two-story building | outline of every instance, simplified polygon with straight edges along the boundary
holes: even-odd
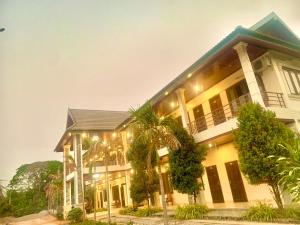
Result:
[[[179,121],[194,137],[197,143],[205,144],[209,149],[206,159],[203,163],[205,167],[205,173],[202,180],[205,188],[199,196],[199,201],[211,207],[245,207],[258,201],[274,202],[273,198],[267,185],[251,185],[239,171],[238,152],[233,143],[232,130],[236,129],[236,115],[239,107],[248,102],[256,102],[268,109],[274,111],[279,119],[296,132],[300,133],[300,40],[276,14],[272,13],[248,29],[239,26],[214,47],[150,99],[157,114],[161,116],[171,115]],[[69,110],[67,128],[55,151],[64,151],[65,179],[65,206],[82,203],[82,191],[84,183],[89,184],[85,165],[91,165],[93,159],[97,161],[94,167],[95,173],[105,171],[100,156],[86,153],[82,150],[82,145],[85,135],[96,135],[101,138],[104,148],[109,148],[110,155],[116,155],[114,165],[113,160],[109,163],[110,183],[110,193],[116,207],[132,204],[129,193],[130,179],[130,166],[124,157],[130,143],[130,131],[126,129],[130,119],[128,113],[124,112],[95,111],[85,110]],[[167,194],[173,205],[188,203],[188,197],[168,188]],[[104,207],[106,190],[101,178],[98,182],[99,198],[99,207]],[[74,157],[77,167],[70,173],[67,160],[70,150],[74,153]],[[69,197],[71,188],[69,184],[72,179],[74,183],[74,201]],[[162,150],[160,156],[168,155],[168,151]],[[163,172],[167,172],[167,163]],[[122,159],[118,161],[118,153]],[[168,179],[164,179],[167,187]]]

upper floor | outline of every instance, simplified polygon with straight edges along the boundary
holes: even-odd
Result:
[[[152,99],[156,112],[161,116],[171,115],[175,118],[194,135],[197,142],[202,142],[229,132],[236,127],[236,116],[239,107],[248,102],[257,102],[276,113],[277,117],[285,122],[297,122],[300,118],[300,44],[299,40],[276,15],[272,14],[250,29],[238,28],[232,33],[164,88],[156,95]]]

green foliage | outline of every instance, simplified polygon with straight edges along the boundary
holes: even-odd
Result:
[[[203,205],[195,204],[191,205],[179,206],[176,208],[175,214],[175,218],[178,219],[184,220],[195,219],[203,219],[206,214],[207,214],[209,210],[207,206]]]
[[[282,202],[280,196],[280,192],[278,188],[279,174],[281,172],[281,168],[277,166],[278,164],[276,157],[282,156],[284,157],[288,157],[290,153],[286,148],[282,148],[281,146],[294,146],[295,142],[295,136],[293,132],[276,118],[274,112],[264,109],[258,104],[254,103],[250,103],[241,108],[238,115],[238,128],[234,133],[234,139],[239,151],[239,158],[241,170],[251,183],[254,184],[266,183],[271,186],[277,203],[278,207],[282,208]],[[275,158],[270,158],[271,154]]]
[[[159,184],[159,180],[158,175],[156,171],[153,171],[152,179],[150,180],[149,176],[145,171],[141,170],[135,170],[134,173],[131,178],[130,195],[136,205],[138,205],[143,201],[148,199],[148,194],[152,198],[153,198],[154,192],[158,191]]]
[[[244,219],[251,221],[267,222],[271,222],[278,218],[278,216],[276,210],[269,205],[264,203],[260,203],[256,206],[253,206],[249,208],[245,214],[243,216]]]
[[[142,209],[138,209],[135,213],[134,215],[138,217],[147,217],[151,216],[156,213],[160,212],[163,210],[160,208],[140,208]]]
[[[284,190],[288,191],[293,199],[294,203],[300,201],[300,143],[298,140],[296,147],[292,147],[288,146],[287,149],[288,149],[290,153],[290,157],[279,157],[278,160],[279,163],[283,169],[281,173],[280,174],[281,178],[278,183],[282,186]]]
[[[155,208],[157,207],[151,208],[140,208],[140,209],[132,207],[127,207],[120,210],[119,209],[119,214],[124,215],[128,215],[140,217],[147,217],[151,216],[156,213],[160,212],[163,210],[160,208]]]
[[[149,194],[153,198],[154,192],[158,191],[159,185],[159,180],[158,175],[154,168],[157,164],[157,159],[156,155],[152,154],[151,164],[151,168],[147,168],[147,156],[148,152],[147,147],[145,144],[139,142],[138,140],[134,139],[127,153],[127,158],[129,162],[131,162],[132,167],[134,171],[134,173],[131,177],[130,195],[133,200],[135,204],[139,205],[143,201],[148,199]]]
[[[58,161],[47,161],[43,162],[36,162],[31,164],[27,164],[23,165],[18,168],[16,173],[10,182],[9,186],[9,190],[7,192],[7,196],[9,196],[11,200],[11,207],[14,215],[18,217],[29,214],[36,213],[44,209],[46,209],[50,202],[55,202],[56,208],[57,210],[58,205],[62,204],[62,177],[60,176],[62,173],[62,163]]]
[[[82,209],[78,208],[74,208],[70,210],[68,214],[67,219],[70,220],[71,223],[77,223],[82,221],[83,217],[83,213]]]
[[[137,210],[137,208],[131,207],[127,207],[120,209],[119,212],[120,215],[134,215]]]
[[[86,212],[89,213],[93,212],[94,206],[94,191],[95,191],[94,187],[89,186],[85,186],[84,191],[84,195],[86,204],[85,207]]]
[[[97,221],[96,222],[92,220],[87,220],[80,222],[76,223],[72,223],[72,225],[105,225],[109,224],[107,222],[103,222]],[[117,225],[117,223],[113,222],[109,223],[112,225]]]
[[[64,216],[62,212],[57,212],[56,214],[56,218],[59,220],[63,220],[64,218]]]
[[[10,204],[9,203],[7,198],[2,197],[1,199],[0,197],[0,217],[4,217],[11,216],[12,214],[12,209]]]
[[[201,177],[204,172],[204,166],[200,163],[204,160],[207,153],[206,149],[204,146],[196,144],[192,136],[188,134],[188,132],[174,121],[170,125],[176,137],[181,144],[179,149],[169,152],[170,173],[171,177],[171,181],[174,189],[181,193],[189,194],[195,197],[201,187],[197,179]]]
[[[300,206],[298,205],[291,205],[287,207],[282,210],[279,210],[279,217],[282,218],[286,218],[300,220]]]

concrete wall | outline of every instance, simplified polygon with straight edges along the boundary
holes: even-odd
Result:
[[[271,194],[268,186],[264,184],[258,185],[251,185],[243,175],[242,176],[243,182],[249,203],[234,203],[229,182],[227,175],[225,164],[227,162],[238,160],[238,152],[233,143],[230,142],[225,144],[218,146],[213,147],[209,149],[206,159],[203,163],[205,167],[209,166],[216,165],[218,172],[223,193],[225,203],[223,204],[221,203],[213,204],[207,176],[206,172],[203,178],[205,186],[204,196],[209,207],[241,207],[241,205],[247,206],[253,204],[257,203],[258,201],[262,201],[270,203],[276,205]]]

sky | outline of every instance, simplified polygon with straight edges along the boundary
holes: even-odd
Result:
[[[0,26],[6,29],[0,36],[0,179],[9,180],[14,174],[16,169],[23,164],[36,161],[62,159],[62,155],[52,151],[66,128],[67,107],[74,108],[112,110],[127,110],[131,107],[137,107],[151,97],[239,25],[249,27],[273,11],[300,37],[300,0],[264,0],[222,1],[185,0],[180,1],[156,0],[113,0],[109,1],[91,0],[0,0]]]

